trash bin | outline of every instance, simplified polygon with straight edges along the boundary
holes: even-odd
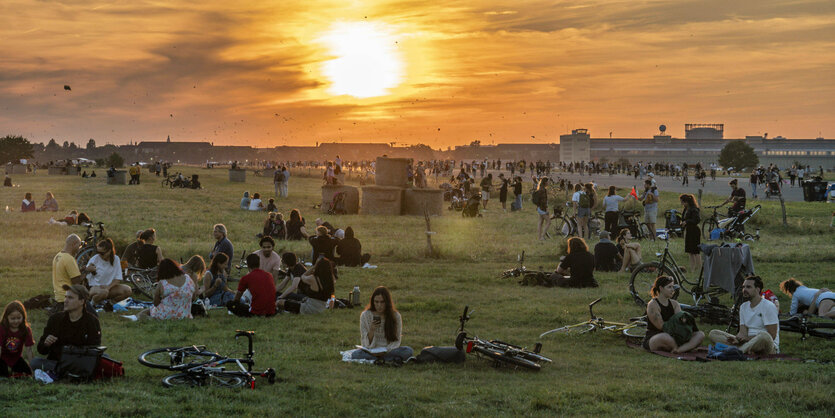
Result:
[[[823,181],[812,180],[808,181],[804,181],[802,184],[804,200],[808,202],[815,201],[826,201],[827,197],[827,191],[828,187],[827,182]]]

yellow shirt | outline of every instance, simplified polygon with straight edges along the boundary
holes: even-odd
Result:
[[[68,253],[60,252],[54,257],[53,261],[52,278],[54,290],[54,297],[57,302],[64,302],[65,296],[65,291],[62,287],[64,284],[69,285],[73,284],[71,279],[75,277],[80,276],[80,272],[74,257]]]

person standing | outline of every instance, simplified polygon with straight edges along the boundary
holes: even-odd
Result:
[[[480,185],[482,190],[481,194],[482,198],[482,204],[486,212],[488,202],[490,197],[490,193],[492,186],[492,173],[488,173],[487,176],[482,178]],[[484,166],[482,164],[482,172]]]
[[[283,183],[284,179],[284,175],[281,167],[277,167],[275,171],[274,172],[274,193],[276,197],[280,197],[280,190],[281,186]]]
[[[752,192],[752,197],[757,200],[757,187],[759,179],[759,176],[756,169],[754,169],[751,174],[749,180]]]
[[[514,201],[511,205],[511,211],[520,211],[522,208],[522,179],[520,176],[516,176],[512,185],[513,189],[514,197]]]
[[[701,243],[701,231],[699,225],[701,221],[700,210],[695,198],[692,194],[681,194],[680,201],[683,206],[683,213],[682,222],[684,227],[685,245],[685,252],[689,255],[691,272],[698,272],[701,267],[701,252],[699,246]]]
[[[660,196],[656,186],[654,186],[652,180],[647,179],[645,182],[645,191],[638,199],[642,201],[644,208],[644,222],[646,223],[649,230],[650,237],[654,242],[656,239],[656,229],[657,215],[659,196]]]
[[[548,195],[547,190],[548,178],[544,177],[540,179],[537,190],[533,193],[533,202],[536,206],[536,211],[538,215],[538,238],[541,242],[545,240],[545,236],[550,226],[551,220],[548,211]]]
[[[604,216],[604,229],[612,235],[616,234],[618,225],[619,215],[619,203],[625,200],[625,198],[616,194],[616,186],[609,186],[608,195],[603,200],[605,213]]]
[[[505,178],[503,173],[500,173],[498,177],[501,183],[499,187],[499,198],[502,208],[503,212],[507,213],[506,206],[507,197],[508,189],[508,180]]]
[[[290,177],[290,172],[287,166],[285,165],[286,166],[282,166],[283,180],[280,190],[281,194],[281,197],[287,197],[288,195],[288,185]]]

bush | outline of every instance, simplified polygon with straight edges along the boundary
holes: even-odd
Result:
[[[118,153],[114,152],[107,158],[105,162],[106,166],[112,166],[116,168],[122,168],[124,165],[124,158],[120,155]]]
[[[723,147],[718,158],[719,164],[726,168],[732,167],[737,171],[742,171],[749,168],[755,168],[759,163],[758,157],[751,146],[742,141],[731,141]]]

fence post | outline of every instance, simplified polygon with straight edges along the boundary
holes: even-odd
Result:
[[[781,193],[779,197],[781,205],[783,226],[786,227],[788,226],[787,221],[787,217],[785,203],[785,202]]]
[[[700,189],[698,189],[698,196],[697,196],[699,208],[700,207],[702,206],[701,200],[702,202],[702,197],[703,191],[700,187]]]

